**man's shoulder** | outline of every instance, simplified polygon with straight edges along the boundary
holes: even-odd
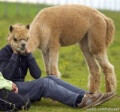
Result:
[[[0,58],[3,58],[1,56],[11,55],[12,53],[12,49],[10,45],[5,45],[0,51]]]

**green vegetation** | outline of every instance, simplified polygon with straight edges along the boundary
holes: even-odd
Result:
[[[59,68],[62,74],[62,79],[80,88],[82,88],[88,90],[87,86],[88,82],[88,73],[87,66],[86,64],[82,53],[78,46],[73,45],[73,46],[62,48],[60,49],[59,64]],[[19,5],[15,3],[8,3],[0,2],[0,48],[4,47],[7,43],[6,39],[8,34],[8,29],[10,25],[17,23],[30,24],[33,19],[38,12],[43,8],[48,7],[47,5],[20,4]],[[119,108],[120,111],[120,76],[119,78],[120,72],[120,38],[119,40],[120,33],[119,28],[120,30],[120,12],[102,11],[100,12],[102,12],[109,17],[113,19],[116,27],[115,40],[113,44],[108,49],[108,55],[109,59],[111,62],[115,67],[118,83],[117,94],[113,99],[101,105],[96,107],[96,109],[103,108]],[[28,111],[33,112],[66,112],[66,111],[70,112],[74,112],[85,111],[80,109],[75,109],[62,104],[57,102],[54,102],[50,100],[42,98],[39,102],[32,104],[31,109]],[[35,57],[42,71],[42,77],[45,76],[46,76],[45,70],[41,54],[38,49],[34,54]],[[104,92],[105,92],[104,74],[101,74],[102,78],[101,79],[101,91]],[[26,80],[33,80],[29,73],[28,74]],[[5,17],[5,16],[5,6],[7,6],[7,11],[6,9],[7,17]],[[86,110],[90,112],[92,111],[88,110]]]

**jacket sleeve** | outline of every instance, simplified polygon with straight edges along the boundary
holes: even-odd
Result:
[[[4,77],[5,78],[9,80],[10,80],[16,68],[17,64],[18,54],[13,53],[11,57],[10,56],[10,60],[9,57],[3,58],[5,57],[1,57],[0,62],[0,70],[2,73]]]
[[[41,74],[41,71],[37,63],[36,62],[35,58],[33,57],[31,53],[29,53],[27,54],[28,66],[29,70],[32,77],[36,79],[40,78]]]
[[[12,90],[12,83],[14,82],[4,79],[4,77],[2,75],[1,71],[0,73],[0,89],[3,89]]]

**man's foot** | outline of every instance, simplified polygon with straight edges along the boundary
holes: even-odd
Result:
[[[77,104],[78,107],[83,108],[88,108],[96,104],[96,102],[98,102],[103,96],[104,95],[100,93],[98,94],[92,94],[86,93],[83,98],[80,104]]]
[[[97,106],[109,100],[115,96],[115,92],[109,92],[111,93],[107,93],[103,95],[103,97],[93,106]]]

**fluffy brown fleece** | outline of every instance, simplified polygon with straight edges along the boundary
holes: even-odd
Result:
[[[9,29],[10,33],[9,31],[9,35],[7,39],[9,44],[11,45],[11,47],[19,53],[21,54],[25,54],[26,50],[26,46],[28,39],[28,33],[29,25],[16,24],[9,27]]]
[[[90,91],[95,93],[99,92],[100,82],[100,76],[98,63],[100,65],[105,75],[106,87],[106,91],[108,92],[115,91],[117,80],[116,82],[116,78],[113,65],[108,61],[107,53],[106,49],[113,39],[115,28],[112,20],[104,15],[100,12],[95,9],[86,6],[80,5],[63,5],[61,6],[57,6],[46,8],[40,11],[32,22],[29,32],[29,45],[31,50],[33,51],[37,48],[41,49],[43,56],[46,68],[47,75],[48,74],[53,74],[57,76],[58,78],[59,74],[58,65],[59,48],[62,46],[67,46],[72,45],[78,43],[80,46],[82,50],[86,60],[89,70],[90,74],[89,79],[89,89]],[[98,64],[96,62],[97,60]]]

